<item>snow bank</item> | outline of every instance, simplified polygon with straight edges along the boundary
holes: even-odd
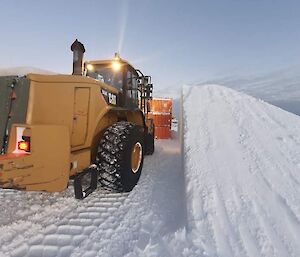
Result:
[[[290,68],[288,69],[283,69],[267,73],[255,74],[250,75],[250,74],[242,76],[235,75],[224,77],[215,78],[210,80],[200,81],[193,85],[214,84],[223,85],[231,88],[235,90],[240,91],[257,98],[260,98],[268,102],[281,101],[299,101],[300,93],[300,80],[299,67]]]
[[[184,132],[185,171],[187,203],[187,229],[189,238],[198,249],[202,249],[203,256],[300,256],[300,130],[300,118],[264,102],[224,87],[216,86],[204,86],[202,87],[187,87],[183,88]]]
[[[286,69],[279,70],[269,73],[256,74],[240,76],[234,75],[206,80],[199,81],[192,84],[195,86],[197,85],[214,84],[222,85],[247,94],[261,99],[290,112],[294,113],[300,116],[300,82],[299,67],[290,68]]]
[[[47,70],[40,69],[32,67],[13,67],[15,68],[10,68],[0,69],[0,76],[7,76],[12,75],[21,76],[19,77],[27,75],[28,73],[32,73],[41,74],[49,75],[58,74]]]

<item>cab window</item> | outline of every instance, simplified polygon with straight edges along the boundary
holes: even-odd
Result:
[[[132,104],[133,103],[136,107],[138,103],[138,89],[137,76],[136,74],[131,71],[133,70],[128,70],[127,73],[127,91],[127,95],[131,100]]]
[[[93,65],[93,69],[88,69],[87,72],[87,76],[88,76],[100,81],[112,86],[120,90],[122,90],[123,82],[123,75],[121,71],[116,72],[114,71],[113,71],[111,67],[107,65]]]

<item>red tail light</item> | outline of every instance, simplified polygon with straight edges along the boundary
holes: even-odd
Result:
[[[18,144],[18,150],[21,150],[26,152],[30,152],[30,138],[28,137],[23,137],[24,141],[19,141]]]

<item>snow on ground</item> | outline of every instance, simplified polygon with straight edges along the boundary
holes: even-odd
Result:
[[[0,200],[2,204],[0,211],[0,256],[103,256],[126,257],[149,256],[181,256],[190,257],[208,256],[212,257],[253,256],[300,256],[300,194],[300,121],[299,117],[256,99],[220,86],[204,86],[200,87],[184,87],[183,92],[183,110],[182,114],[184,129],[179,129],[179,139],[157,141],[155,154],[145,158],[144,167],[139,183],[132,192],[125,194],[108,194],[100,189],[82,201],[74,199],[72,186],[62,193],[21,192],[10,190],[0,190]]]
[[[213,79],[207,80],[203,80],[196,83],[197,84],[214,84],[223,85],[231,88],[235,90],[240,91],[253,96],[257,98],[260,98],[267,102],[282,101],[299,101],[300,93],[300,82],[299,67],[291,67],[287,69],[283,69],[267,73],[265,72],[243,75],[233,75],[225,77],[217,77]]]
[[[291,67],[288,69],[283,69],[271,72],[272,73],[266,73],[247,75],[242,76],[234,75],[223,77],[216,78],[209,80],[203,80],[192,84],[197,85],[216,84],[225,86],[261,99],[290,112],[294,113],[300,116],[300,82],[299,67]]]
[[[0,256],[115,256],[141,256],[142,252],[159,252],[164,251],[164,246],[160,244],[162,235],[172,233],[185,225],[184,175],[181,168],[180,145],[178,140],[157,141],[155,154],[145,158],[145,165],[139,183],[130,194],[106,194],[100,189],[81,202],[73,198],[72,187],[65,192],[53,194],[45,193],[20,192],[11,190],[0,190],[0,199],[5,207],[0,209]]]
[[[33,67],[13,67],[11,68],[1,68],[0,71],[0,76],[8,76],[12,75],[23,76],[27,75],[29,73],[34,73],[41,74],[52,75],[57,74],[57,73],[50,71],[37,68]]]
[[[184,142],[186,185],[187,205],[187,223],[188,231],[194,244],[209,256],[281,256],[300,256],[300,130],[300,120],[298,116],[289,113],[256,99],[221,86],[206,86],[202,87],[184,87],[184,109],[185,129]]]

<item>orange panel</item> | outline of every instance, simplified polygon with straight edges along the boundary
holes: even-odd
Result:
[[[169,126],[164,126],[166,127],[155,127],[155,138],[158,139],[170,139],[171,137],[171,130]]]
[[[150,111],[156,113],[172,113],[172,99],[170,98],[153,98],[150,102]]]
[[[171,114],[156,114],[150,113],[149,112],[148,117],[153,119],[154,124],[156,127],[161,126],[171,126],[172,116]]]

